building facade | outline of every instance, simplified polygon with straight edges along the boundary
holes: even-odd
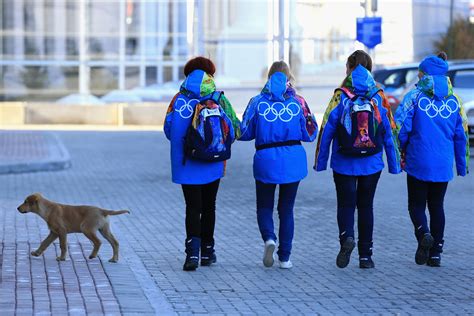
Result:
[[[237,85],[261,82],[270,63],[281,58],[290,63],[296,76],[310,82],[318,82],[316,73],[333,64],[342,65],[349,53],[364,46],[356,41],[356,18],[365,15],[359,1],[351,0],[0,0],[0,100],[54,100],[71,93],[102,95],[111,90],[143,87],[182,80],[182,66],[189,57],[197,54],[211,57],[216,63],[220,82]],[[433,50],[433,41],[449,27],[451,16],[451,0],[378,0],[378,9],[375,15],[383,17],[382,36],[384,41],[371,52],[377,64],[393,64],[417,60]],[[469,17],[469,0],[453,0],[453,16]]]

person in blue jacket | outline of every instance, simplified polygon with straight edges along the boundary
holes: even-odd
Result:
[[[396,139],[391,132],[395,127],[388,103],[382,90],[378,88],[371,74],[372,64],[370,56],[362,50],[357,50],[349,56],[346,65],[346,72],[347,76],[340,87],[335,92],[324,114],[317,145],[314,170],[319,171],[326,170],[329,157],[331,142],[332,144],[331,166],[337,194],[337,218],[339,230],[340,251],[337,256],[336,263],[339,268],[345,268],[349,263],[351,253],[355,246],[354,225],[354,215],[356,207],[358,211],[358,236],[359,268],[373,268],[375,265],[372,259],[373,235],[373,201],[380,174],[384,167],[382,145],[385,149],[390,173],[396,174],[401,172],[400,167],[400,159]],[[345,128],[346,119],[351,115],[350,100],[356,100],[360,98],[372,100],[374,117],[379,122],[377,128],[381,130],[380,151],[371,155],[349,155],[343,151],[338,131]]]
[[[402,153],[404,170],[407,174],[408,200],[408,206],[410,217],[413,223],[418,245],[415,255],[415,262],[420,265],[426,264],[433,267],[439,267],[441,262],[440,254],[443,252],[445,219],[444,208],[444,199],[448,184],[453,177],[453,162],[455,161],[458,176],[465,176],[468,172],[469,146],[467,124],[467,118],[463,109],[461,100],[454,94],[449,78],[446,74],[448,70],[447,55],[442,52],[435,56],[428,56],[419,64],[419,81],[415,88],[407,94],[396,112],[396,120],[399,131],[398,137]],[[429,226],[425,211],[427,204],[431,220]]]
[[[264,244],[264,252],[263,263],[265,267],[271,267],[274,262],[273,256],[276,245],[277,238],[274,232],[273,214],[275,189],[279,184],[278,212],[280,221],[278,253],[280,268],[288,269],[292,267],[290,257],[294,232],[294,223],[293,210],[299,182],[307,176],[307,162],[306,153],[300,141],[311,142],[317,137],[317,124],[304,99],[296,93],[291,83],[292,77],[289,67],[285,62],[280,61],[272,64],[268,74],[268,81],[260,94],[250,100],[243,116],[240,140],[246,141],[255,139],[256,152],[254,156],[253,171],[256,184],[257,206],[257,221]]]
[[[198,267],[199,255],[201,255],[201,266],[207,266],[217,261],[214,249],[214,237],[216,198],[220,180],[224,176],[225,162],[210,162],[197,160],[185,157],[184,150],[184,141],[187,130],[191,123],[196,105],[202,100],[207,98],[217,90],[213,78],[216,69],[211,60],[203,57],[196,57],[187,62],[184,68],[185,79],[180,89],[171,102],[164,123],[164,133],[171,143],[171,159],[172,181],[177,184],[181,184],[186,204],[186,232],[185,249],[187,256],[183,267],[184,271],[192,271]],[[240,124],[230,103],[223,94],[219,94],[218,102],[232,122],[235,134],[238,138],[240,131]]]

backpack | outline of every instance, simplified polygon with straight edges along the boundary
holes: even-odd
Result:
[[[212,162],[225,161],[231,157],[231,145],[235,139],[234,129],[230,120],[223,109],[219,104],[219,100],[223,92],[215,92],[201,99],[195,108],[192,120],[185,136],[184,149],[185,154],[183,164],[185,164],[186,158],[190,158],[205,161]]]
[[[369,99],[363,96],[354,95],[349,89],[344,87],[336,90],[340,90],[349,97],[343,101],[344,108],[340,123],[338,124],[337,133],[339,148],[338,152],[345,155],[360,157],[373,155],[382,151],[383,145],[383,138],[380,114],[378,108],[374,103],[373,97]]]

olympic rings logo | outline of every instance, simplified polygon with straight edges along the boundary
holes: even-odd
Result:
[[[191,117],[193,114],[195,105],[200,102],[199,101],[198,99],[191,99],[187,101],[186,100],[182,98],[178,98],[175,103],[175,111],[179,113],[179,114],[183,119],[187,119]]]
[[[418,104],[419,109],[424,112],[429,116],[427,117],[433,118],[439,115],[440,117],[445,119],[449,118],[452,114],[456,113],[460,107],[458,103],[453,99],[448,99],[447,101],[441,100],[441,106],[439,101],[435,102],[427,97],[423,97],[419,99]]]
[[[259,115],[264,117],[267,122],[274,122],[278,119],[284,122],[288,122],[292,120],[296,116],[300,114],[301,108],[299,104],[295,102],[291,102],[285,105],[284,103],[280,102],[275,102],[270,104],[270,103],[264,101],[259,103],[257,108]]]

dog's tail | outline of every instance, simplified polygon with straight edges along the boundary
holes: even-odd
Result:
[[[114,215],[118,215],[127,213],[130,214],[130,211],[126,210],[113,211],[109,210],[102,210],[102,214],[105,216]]]

